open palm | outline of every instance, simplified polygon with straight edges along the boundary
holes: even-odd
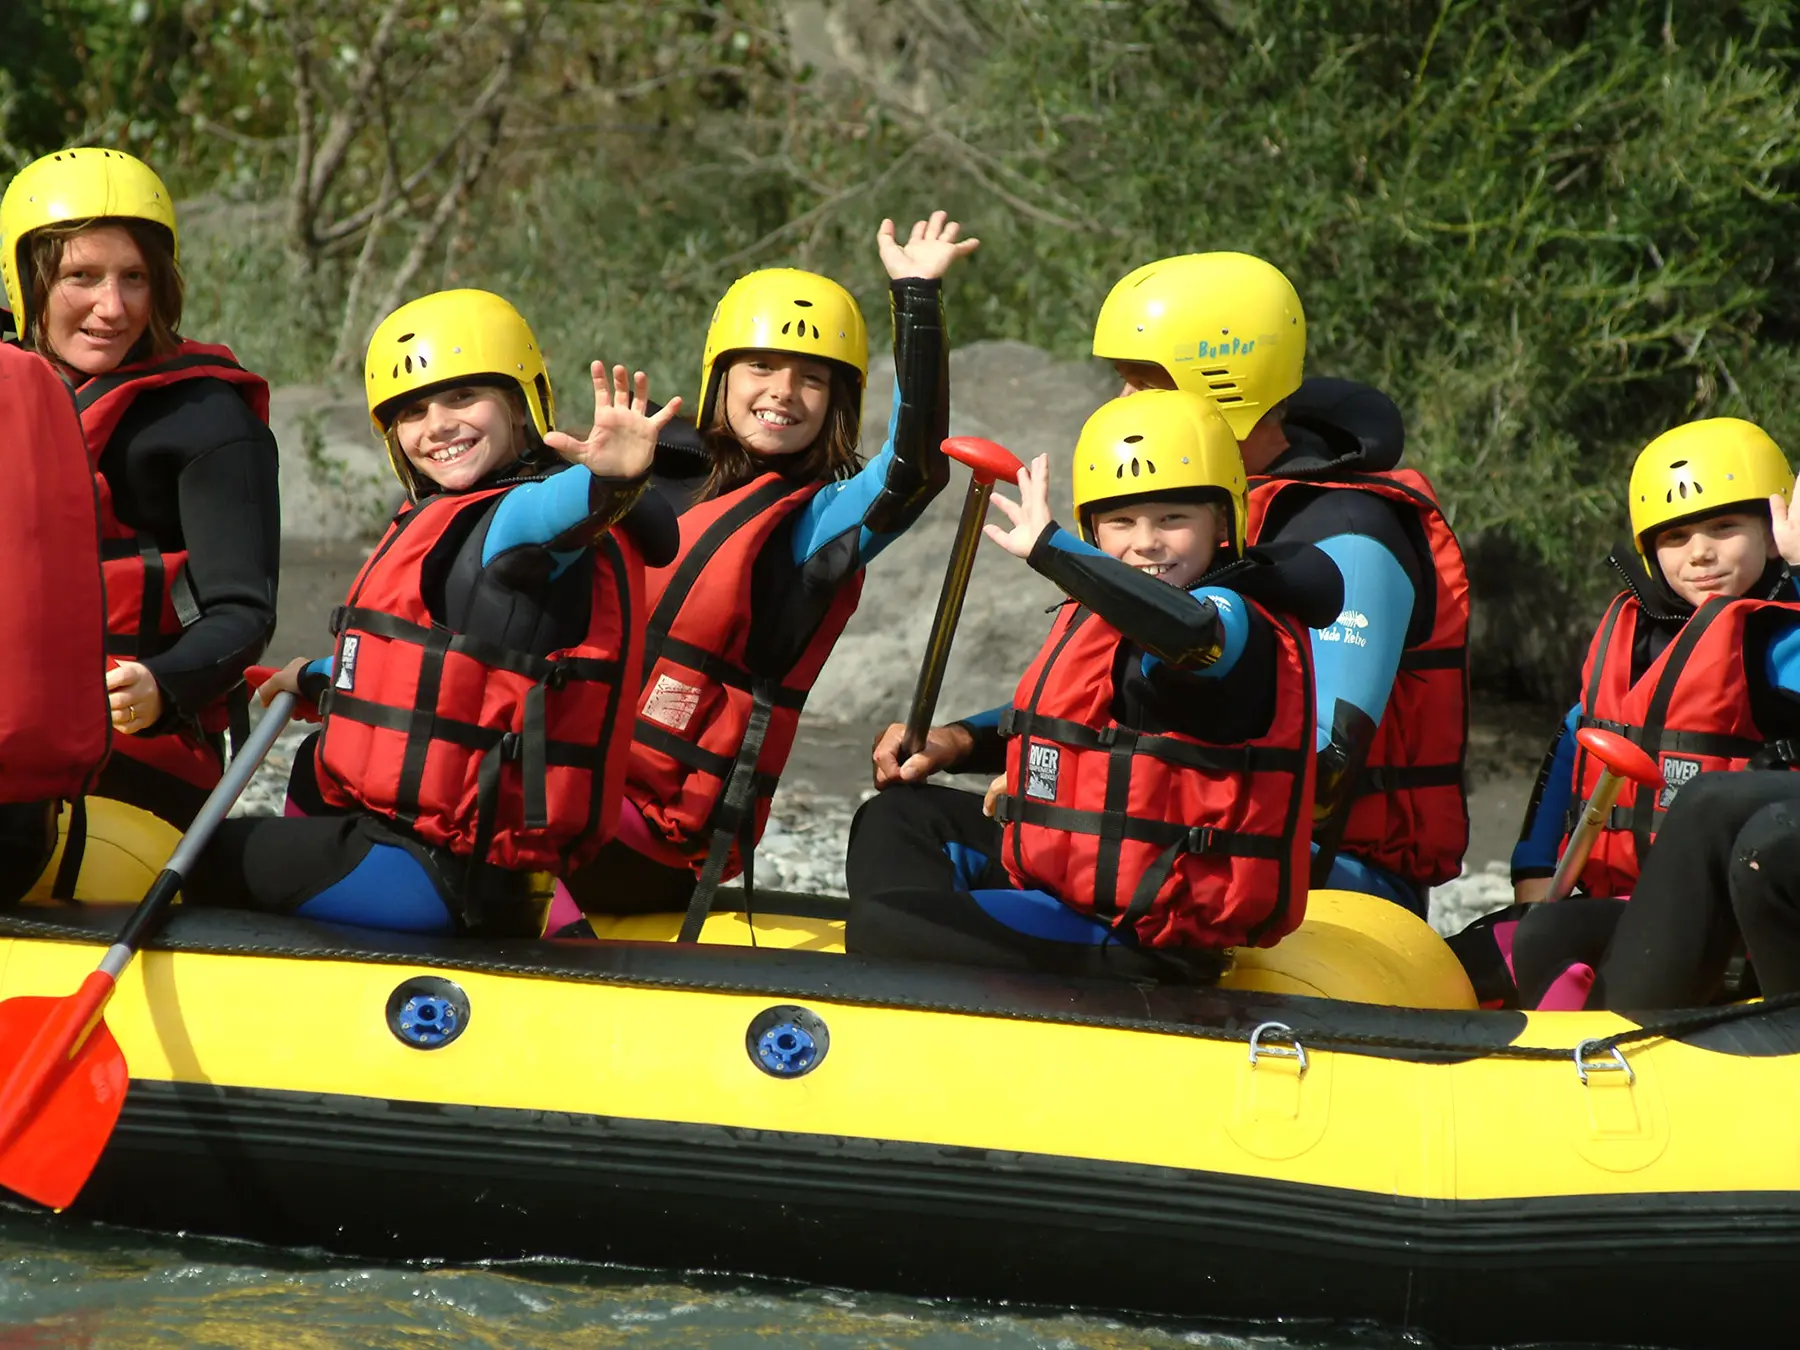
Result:
[[[878,230],[878,246],[884,266],[892,279],[914,278],[929,279],[943,278],[956,260],[976,250],[981,242],[977,239],[959,239],[961,227],[958,222],[949,220],[945,211],[933,211],[929,220],[915,222],[908,241],[903,245],[896,241],[894,221],[885,218]]]
[[[1035,544],[1051,521],[1048,499],[1048,455],[1040,455],[1019,470],[1016,482],[1020,496],[1018,503],[996,492],[991,503],[1009,518],[1011,529],[1003,529],[994,523],[983,526],[985,535],[1017,558],[1028,559]]]
[[[648,414],[649,378],[643,370],[630,377],[624,365],[613,366],[610,387],[604,362],[596,361],[591,364],[595,401],[594,423],[587,437],[579,440],[570,434],[554,430],[544,437],[545,444],[566,460],[582,465],[598,477],[625,479],[640,478],[651,466],[659,433],[680,410],[681,398],[674,398],[653,415]]]

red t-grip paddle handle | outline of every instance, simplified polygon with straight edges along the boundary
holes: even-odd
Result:
[[[1579,744],[1599,759],[1611,772],[1645,787],[1663,787],[1664,777],[1657,764],[1644,750],[1616,733],[1595,727],[1586,727],[1578,730],[1576,736]]]
[[[1014,484],[1023,465],[1013,453],[995,442],[981,437],[960,436],[948,438],[942,442],[943,453],[969,466],[977,482],[991,483],[998,481]]]

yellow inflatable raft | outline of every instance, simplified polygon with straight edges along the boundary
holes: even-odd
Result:
[[[674,919],[617,920],[599,942],[418,940],[233,912],[182,912],[126,976],[107,1016],[133,1074],[121,1127],[75,1212],[146,1227],[228,1235],[374,1257],[505,1258],[536,1254],[664,1267],[704,1267],[887,1289],[1231,1318],[1368,1319],[1458,1345],[1558,1339],[1687,1346],[1771,1343],[1794,1325],[1786,1294],[1800,1261],[1800,1162],[1789,1113],[1800,1093],[1800,1011],[1771,1004],[1637,1018],[1478,1011],[1453,958],[1420,922],[1366,896],[1315,894],[1305,928],[1271,952],[1246,954],[1216,989],[1011,975],[840,955],[841,901],[761,894],[754,925],[730,908],[711,917],[700,945],[671,943]],[[69,993],[118,927],[119,909],[92,903],[0,915],[0,996]]]

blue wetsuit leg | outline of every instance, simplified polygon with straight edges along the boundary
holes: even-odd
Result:
[[[306,900],[294,912],[302,918],[394,931],[427,934],[448,934],[456,931],[453,919],[424,866],[402,847],[378,843],[370,846],[365,857],[344,877]]]

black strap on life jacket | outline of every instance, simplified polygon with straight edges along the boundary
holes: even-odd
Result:
[[[997,800],[995,818],[1001,822],[1023,824],[1098,837],[1093,902],[1095,916],[1115,933],[1134,933],[1136,922],[1148,912],[1180,855],[1200,853],[1281,861],[1288,850],[1281,837],[1202,826],[1186,826],[1159,818],[1134,815],[1128,810],[1133,759],[1143,756],[1209,773],[1302,773],[1305,766],[1304,752],[1270,747],[1214,747],[1115,725],[1100,729],[1035,712],[1052,669],[1072,636],[1092,615],[1080,609],[1045,662],[1027,709],[1013,708],[1003,715],[1003,734],[1024,737],[1019,763],[1028,767],[1031,739],[1108,754],[1105,799],[1099,811],[1066,807],[1005,793]],[[1163,845],[1162,851],[1143,875],[1122,908],[1118,894],[1121,846],[1126,840]],[[1022,872],[1022,850],[1015,833],[1015,862]]]
[[[588,657],[543,658],[436,626],[422,626],[380,611],[347,606],[333,615],[334,626],[417,646],[424,650],[414,700],[410,708],[372,702],[331,687],[321,701],[325,715],[404,734],[405,744],[395,803],[396,817],[411,825],[419,816],[419,797],[432,740],[443,741],[483,753],[477,780],[476,845],[469,858],[470,867],[486,861],[495,825],[502,764],[520,762],[524,827],[533,830],[548,826],[547,771],[551,765],[580,768],[597,777],[604,774],[606,752],[618,711],[617,687],[623,672],[621,661]],[[437,709],[445,660],[451,652],[535,681],[525,696],[522,732],[511,732],[441,715]],[[604,681],[614,686],[605,721],[595,742],[556,740],[547,735],[547,692],[560,689],[570,680]]]
[[[724,778],[723,787],[710,818],[711,834],[706,860],[694,888],[677,942],[697,942],[724,872],[734,840],[738,842],[743,881],[745,910],[754,943],[753,884],[754,835],[759,775],[754,771],[774,713],[774,681],[763,681],[753,690],[751,713],[736,756]]]
[[[184,353],[172,356],[151,366],[119,371],[88,379],[75,392],[75,401],[79,411],[84,412],[112,393],[135,382],[164,374],[205,367],[243,369],[236,361],[217,354]]]

